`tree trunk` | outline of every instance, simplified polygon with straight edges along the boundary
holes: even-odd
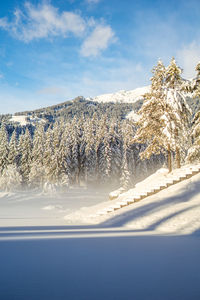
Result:
[[[176,147],[176,160],[177,168],[180,168],[181,167],[180,158],[180,151],[178,147]]]
[[[172,164],[171,155],[171,151],[170,144],[168,144],[167,152],[168,158],[168,166],[169,174],[172,170]]]
[[[180,162],[180,151],[178,146],[176,146],[176,162],[177,168],[180,168],[181,167]],[[176,127],[175,133],[177,140],[178,138],[178,130]]]

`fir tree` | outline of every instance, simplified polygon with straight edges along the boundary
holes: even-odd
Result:
[[[18,170],[17,166],[15,165],[11,165],[11,164],[4,168],[1,178],[0,176],[0,188],[7,191],[16,190],[19,188],[20,188],[22,181],[22,177]]]
[[[21,175],[22,175],[23,183],[26,184],[27,184],[29,180],[29,176],[31,167],[32,157],[32,139],[29,131],[27,127],[24,134],[20,136],[19,143],[20,162],[20,167],[19,167]]]
[[[146,94],[144,103],[139,112],[141,117],[138,123],[139,127],[134,142],[147,143],[147,147],[141,154],[141,158],[148,158],[153,154],[157,154],[167,150],[168,156],[168,163],[169,171],[171,171],[171,150],[176,151],[177,167],[180,167],[180,151],[185,149],[184,148],[190,139],[188,135],[188,131],[190,123],[190,110],[187,104],[184,96],[181,92],[181,69],[176,64],[174,57],[166,70],[160,60],[157,65],[153,70],[152,84],[150,93]]]
[[[7,127],[3,124],[2,123],[0,130],[0,174],[2,174],[4,169],[7,167],[8,163],[9,143],[8,145],[8,134],[6,128]]]
[[[197,112],[193,120],[192,133],[193,141],[194,141],[192,146],[191,147],[188,151],[187,157],[187,161],[191,162],[200,161],[200,112]]]
[[[17,165],[18,151],[17,139],[16,135],[16,131],[14,130],[11,137],[9,144],[8,162],[8,165]]]
[[[43,186],[45,174],[44,160],[45,144],[45,137],[44,128],[42,124],[38,124],[36,128],[34,134],[33,142],[32,157],[31,168],[29,176],[29,181],[31,185],[36,186]]]

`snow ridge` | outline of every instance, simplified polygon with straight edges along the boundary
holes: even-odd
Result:
[[[123,90],[119,91],[115,93],[110,93],[97,96],[93,98],[92,97],[86,98],[86,100],[93,101],[101,103],[106,103],[110,102],[117,103],[133,103],[139,101],[137,100],[142,100],[144,99],[143,95],[148,92],[150,91],[150,86],[143,86],[145,87],[135,88],[137,89],[127,91]]]

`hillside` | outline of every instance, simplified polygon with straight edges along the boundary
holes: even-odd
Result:
[[[149,91],[150,85],[145,87],[137,88],[133,90],[127,91],[121,91],[114,93],[105,94],[101,95],[91,98],[84,98],[83,96],[79,96],[73,99],[50,106],[28,111],[18,112],[15,113],[14,116],[8,115],[1,115],[0,120],[1,120],[7,123],[22,125],[33,124],[42,121],[48,123],[54,122],[61,118],[65,120],[71,119],[75,116],[79,118],[82,115],[92,117],[94,113],[97,113],[99,117],[105,114],[109,117],[114,117],[120,120],[126,118],[127,115],[129,119],[134,118],[136,121],[138,116],[134,114],[139,110],[142,105],[143,101],[143,95]],[[187,101],[192,110],[193,114],[199,110],[200,110],[200,102],[198,98],[193,99],[187,96]]]

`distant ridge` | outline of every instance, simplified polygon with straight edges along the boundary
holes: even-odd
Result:
[[[148,92],[150,91],[150,86],[143,86],[145,87],[135,88],[137,89],[127,91],[123,90],[113,93],[104,94],[91,98],[93,97],[86,98],[86,100],[99,102],[102,103],[112,102],[114,103],[118,102],[125,103],[134,103],[140,100],[142,100],[144,99],[143,95]]]

